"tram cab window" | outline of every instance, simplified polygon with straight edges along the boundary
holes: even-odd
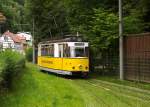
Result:
[[[88,57],[89,57],[89,47],[85,47],[85,56]]]
[[[70,52],[70,57],[88,57],[89,55],[89,51],[88,47],[76,47],[72,46],[74,47],[70,47],[70,50],[69,48]],[[69,52],[69,51],[68,51],[68,52]]]
[[[75,57],[85,57],[85,52],[84,48],[75,48]]]

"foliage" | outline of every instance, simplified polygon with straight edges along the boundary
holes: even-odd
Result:
[[[28,48],[26,51],[25,55],[27,60],[27,61],[32,62],[33,53],[33,49],[32,48]]]
[[[24,18],[23,20],[24,16],[23,18],[24,15],[23,2],[19,2],[19,0],[1,0],[0,3],[0,12],[1,12],[5,15],[7,20],[6,21],[4,25],[1,27],[3,27],[3,31],[8,30],[8,29],[15,32],[23,30],[23,26],[19,25],[25,22],[23,22]]]
[[[0,76],[2,85],[4,85],[4,87],[9,88],[10,88],[12,83],[13,79],[19,76],[23,70],[24,67],[25,69],[25,59],[21,54],[14,52],[11,51],[11,50],[7,50],[5,51],[0,53],[0,66],[1,64],[0,71]]]
[[[35,38],[36,42],[56,36],[61,36],[67,33],[76,33],[77,31],[84,34],[87,32],[86,35],[88,36],[92,34],[89,31],[90,29],[89,25],[92,18],[95,13],[95,9],[96,9],[100,8],[106,10],[104,11],[109,11],[110,14],[118,14],[118,0],[67,0],[63,0],[59,1],[53,0],[49,1],[49,0],[10,0],[1,0],[0,6],[0,10],[6,15],[7,19],[7,28],[12,28],[10,29],[14,31],[23,30],[21,29],[30,30],[34,28],[32,28],[33,18],[35,21]],[[138,33],[149,30],[150,23],[149,18],[150,7],[149,9],[149,4],[150,2],[147,0],[136,0],[134,1],[130,0],[126,0],[124,1],[123,2],[123,14],[125,18],[124,24],[125,32],[126,33]],[[16,24],[20,24],[23,23],[30,24],[30,26],[20,26]],[[136,22],[136,26],[130,27]],[[142,29],[137,29],[138,27]]]
[[[26,0],[25,5],[26,6],[25,10],[29,12],[26,17],[29,18],[26,20],[30,20],[33,24],[33,20],[34,20],[35,30],[35,41],[36,43],[44,39],[50,39],[51,37],[58,36],[63,36],[64,34],[64,33],[68,32],[68,28],[67,24],[65,20],[66,20],[65,15],[66,12],[65,12],[61,1],[51,0],[52,1],[46,0],[31,0]]]
[[[130,15],[131,16],[124,17],[124,34],[131,34],[135,33],[133,34],[140,33],[143,31],[144,31],[144,26],[141,20],[138,18],[134,16]]]
[[[90,40],[92,45],[98,49],[98,48],[101,49],[105,49],[109,47],[110,44],[111,46],[112,41],[114,41],[118,36],[118,17],[114,14],[104,10],[105,9],[98,8],[100,9],[94,9],[94,15],[93,15],[90,27],[90,31],[89,29],[91,36],[90,34],[89,40]]]

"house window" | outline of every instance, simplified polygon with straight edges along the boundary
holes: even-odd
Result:
[[[11,43],[8,43],[8,48],[12,48]]]
[[[8,41],[8,37],[4,36],[4,40],[7,42]]]

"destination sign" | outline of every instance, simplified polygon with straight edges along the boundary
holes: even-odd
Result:
[[[84,46],[84,43],[75,43],[75,46]]]
[[[41,62],[43,63],[52,64],[54,63],[52,61],[42,60]]]

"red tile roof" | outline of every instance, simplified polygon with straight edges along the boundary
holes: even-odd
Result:
[[[27,39],[24,37],[20,37],[20,36],[9,31],[7,31],[2,35],[9,37],[11,37],[14,42],[17,43],[21,43],[25,40]]]
[[[10,37],[14,35],[12,32],[6,31],[6,32],[2,34],[8,37]]]

